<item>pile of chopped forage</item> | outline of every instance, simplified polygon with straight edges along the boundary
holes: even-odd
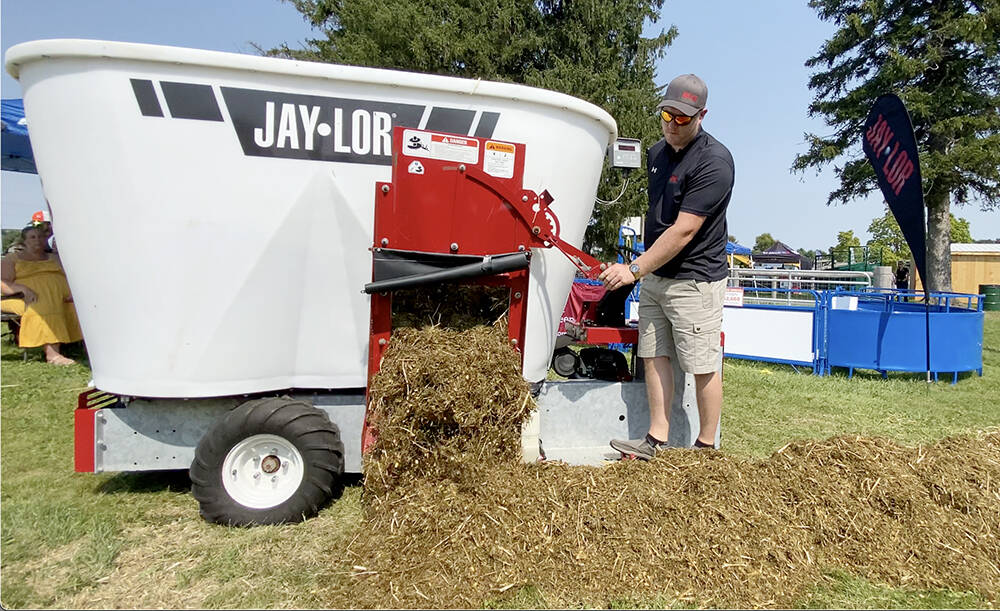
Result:
[[[904,447],[885,439],[841,436],[822,441],[796,441],[764,460],[743,459],[720,452],[677,449],[648,462],[620,462],[597,468],[552,463],[524,464],[520,461],[520,425],[534,407],[502,325],[455,331],[436,327],[396,330],[372,390],[379,440],[366,461],[366,518],[345,559],[345,570],[355,576],[348,591],[329,594],[356,607],[475,607],[498,604],[528,590],[555,607],[650,604],[726,607],[779,607],[800,603],[825,570],[836,569],[897,587],[973,590],[996,602],[1000,586],[1000,431],[946,440],[930,446]]]
[[[405,486],[416,480],[475,482],[476,475],[497,465],[519,461],[521,425],[534,407],[527,383],[522,379],[518,353],[509,346],[504,325],[480,326],[461,332],[435,326],[422,329],[403,328],[395,331],[383,359],[381,369],[371,385],[370,397],[378,439],[365,460],[365,494],[371,498],[370,506],[378,507],[386,493],[401,485]]]

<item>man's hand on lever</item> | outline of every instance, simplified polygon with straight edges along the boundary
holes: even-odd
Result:
[[[638,271],[638,265],[635,263],[628,265],[621,263],[612,263],[599,275],[598,279],[604,283],[607,289],[612,291],[622,287],[630,285],[637,281],[639,276]]]

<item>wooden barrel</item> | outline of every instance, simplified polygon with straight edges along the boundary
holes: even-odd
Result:
[[[993,311],[1000,311],[1000,285],[996,284],[983,284],[979,286],[979,293],[985,296],[983,308],[984,310]]]

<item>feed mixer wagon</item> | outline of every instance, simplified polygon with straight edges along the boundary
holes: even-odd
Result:
[[[520,351],[525,379],[541,387],[552,357],[559,321],[576,271],[595,278],[601,264],[577,249],[589,220],[606,152],[617,138],[615,121],[601,108],[562,94],[518,85],[159,46],[84,40],[43,40],[16,45],[6,53],[6,70],[21,82],[34,152],[90,358],[94,388],[81,394],[75,414],[75,469],[82,472],[188,469],[205,519],[234,524],[286,522],[310,516],[329,499],[341,474],[362,470],[367,385],[391,336],[391,292],[399,287],[487,277],[510,289],[510,341]],[[582,464],[602,461],[609,435],[626,436],[645,425],[625,397],[642,395],[604,383],[570,392],[540,392],[540,409],[523,434],[525,459],[554,458]],[[564,439],[546,448],[546,423]]]

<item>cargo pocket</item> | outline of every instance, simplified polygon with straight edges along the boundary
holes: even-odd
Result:
[[[718,353],[721,340],[721,325],[714,323],[692,325],[693,355],[692,361],[694,365],[692,373],[711,373],[717,369]]]

